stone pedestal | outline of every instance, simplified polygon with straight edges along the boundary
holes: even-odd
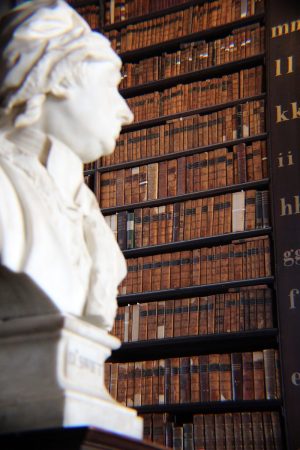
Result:
[[[142,421],[137,415],[135,410],[124,407],[111,398],[104,385],[104,362],[110,355],[112,350],[118,348],[120,341],[95,326],[74,317],[58,314],[34,317],[14,319],[1,322],[0,329],[0,433],[61,427],[92,426],[119,434],[139,439],[142,438]]]

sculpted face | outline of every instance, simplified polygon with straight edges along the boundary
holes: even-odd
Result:
[[[85,163],[98,159],[100,156],[112,153],[122,126],[132,122],[133,116],[125,101],[119,93],[118,86],[121,78],[119,69],[111,62],[85,61],[83,69],[83,75],[80,83],[73,83],[66,88],[66,98],[58,98],[49,94],[43,106],[42,129],[63,142]]]

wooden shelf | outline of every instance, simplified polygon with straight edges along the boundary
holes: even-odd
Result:
[[[230,401],[208,402],[194,402],[182,404],[149,405],[142,406],[136,408],[139,414],[146,413],[154,413],[167,412],[175,414],[186,413],[211,413],[213,410],[213,413],[247,411],[247,412],[280,410],[282,404],[281,400],[242,400],[238,401]]]
[[[242,19],[215,27],[193,33],[170,40],[148,46],[124,52],[119,54],[123,62],[133,62],[140,59],[150,57],[165,52],[177,50],[181,44],[203,40],[209,41],[210,40],[223,37],[231,33],[235,29],[259,22],[260,24],[264,19],[264,14],[259,14],[248,17]]]
[[[188,240],[155,245],[151,246],[147,246],[131,249],[126,249],[122,250],[126,259],[130,258],[173,252],[177,251],[190,250],[203,247],[210,247],[216,245],[224,244],[234,241],[232,240],[251,238],[261,236],[270,235],[272,231],[272,227],[265,227],[252,230],[216,235]]]
[[[269,184],[269,179],[265,177],[265,179],[243,183],[235,184],[217,188],[193,192],[180,195],[167,197],[141,202],[122,205],[106,208],[101,209],[103,215],[108,215],[127,210],[128,211],[132,211],[137,208],[159,206],[167,204],[180,202],[190,200],[201,198],[205,198],[223,194],[228,193],[237,192],[242,190],[257,189],[267,188]]]
[[[184,84],[190,82],[204,80],[211,77],[217,77],[235,72],[241,70],[250,68],[259,64],[264,64],[265,58],[265,53],[261,53],[242,60],[233,61],[220,65],[211,66],[207,68],[196,71],[184,73],[179,75],[150,82],[131,87],[120,89],[121,95],[126,98],[161,90],[174,86],[181,83]]]
[[[151,291],[119,295],[117,298],[119,306],[125,306],[129,304],[132,304],[163,300],[202,296],[227,292],[229,289],[242,287],[246,286],[265,285],[271,286],[274,281],[274,276],[262,277],[250,279],[236,280],[203,285],[191,286],[174,289],[170,289],[155,291]]]
[[[154,156],[131,161],[100,167],[96,170],[101,173],[108,172],[113,170],[117,170],[126,169],[132,167],[137,167],[142,165],[154,163],[172,159],[176,159],[183,156],[190,156],[196,153],[208,152],[219,148],[230,147],[243,143],[247,144],[255,141],[262,140],[266,140],[268,136],[268,133],[261,133],[261,134],[248,137],[245,137],[229,141],[225,141],[220,143],[214,144],[209,145],[176,152],[168,153],[158,156]]]
[[[237,332],[213,334],[201,335],[193,335],[170,338],[150,340],[122,343],[120,349],[113,351],[111,356],[107,361],[114,362],[119,362],[147,360],[185,356],[200,355],[215,353],[224,353],[252,351],[256,351],[269,348],[276,348],[278,345],[278,330],[274,328],[270,329],[266,329]]]

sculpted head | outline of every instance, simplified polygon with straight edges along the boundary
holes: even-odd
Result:
[[[21,5],[0,20],[0,124],[20,130],[25,127],[34,127],[54,136],[72,149],[83,162],[89,162],[113,151],[122,125],[130,123],[133,117],[126,103],[118,91],[121,63],[120,59],[111,48],[109,41],[99,33],[93,32],[85,21],[70,7],[63,0],[38,0]]]

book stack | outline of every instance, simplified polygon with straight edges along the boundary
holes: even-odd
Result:
[[[103,208],[134,204],[146,201],[179,196],[184,194],[223,188],[227,186],[261,180],[267,178],[268,174],[267,155],[265,141],[252,141],[247,145],[243,143],[229,147],[223,147],[208,151],[196,152],[189,156],[182,156],[178,158],[161,161],[118,170],[103,170],[96,173],[96,184],[95,188],[97,197]]]
[[[200,238],[247,230],[252,230],[269,226],[268,191],[247,190],[213,197],[203,198],[148,208],[140,208],[129,211],[123,211],[105,217],[107,222],[116,235],[121,249],[128,249]]]
[[[104,2],[104,31],[123,60],[121,90],[135,116],[135,122],[123,129],[114,153],[85,167],[86,183],[93,187],[107,222],[113,231],[127,259],[128,275],[119,287],[117,316],[112,332],[126,344],[112,356],[105,369],[106,385],[112,396],[124,405],[136,407],[145,420],[145,438],[175,449],[196,450],[275,450],[282,448],[281,421],[281,382],[277,337],[276,297],[273,289],[272,226],[269,204],[269,167],[266,126],[267,91],[265,77],[265,21],[263,0],[219,0],[198,2],[182,0],[112,0]]]
[[[135,122],[143,121],[162,116],[176,114],[190,110],[199,109],[199,104],[203,108],[213,105],[226,103],[232,101],[257,95],[262,94],[262,65],[217,78],[208,79],[185,84],[179,83],[171,88],[160,91],[156,91],[146,94],[132,97],[127,100],[128,104],[134,115]]]
[[[161,15],[153,19],[150,19],[126,26],[121,31],[115,28],[107,33],[111,41],[113,46],[117,51],[124,52],[133,50],[137,48],[145,47],[168,41],[180,37],[184,37],[207,29],[211,29],[245,17],[253,15],[255,11],[246,11],[244,15],[241,10],[239,11],[234,8],[235,0],[229,0],[225,1],[217,0],[212,3],[208,2],[201,5],[195,5],[182,9],[175,13]],[[245,48],[241,48],[241,52],[245,53],[250,45],[249,41],[257,38],[256,33],[251,34],[252,28],[248,27],[239,31],[234,30],[233,36],[237,35],[237,39],[236,46]],[[217,47],[222,45],[230,47],[230,41],[219,40],[220,44]]]
[[[208,114],[199,115],[199,114],[173,119],[164,124],[135,131],[123,133],[117,144],[115,152],[111,155],[103,157],[103,162],[105,165],[116,164],[126,161],[139,160],[152,157],[181,152],[185,153],[188,149],[194,149],[193,154],[198,149],[212,145],[223,147],[222,143],[252,136],[254,137],[265,132],[264,100],[258,100],[250,102],[242,103],[232,107],[224,108],[217,112]]]
[[[274,411],[270,412],[240,412],[212,414],[195,414],[192,419],[192,422],[182,423],[176,423],[174,415],[169,413],[142,414],[145,425],[145,438],[174,449],[201,450],[222,450],[235,449],[239,450],[244,449],[261,450],[278,449],[282,449],[282,440],[280,418],[279,413]]]
[[[272,299],[272,291],[265,286],[252,288],[248,287],[223,294],[210,295],[202,297],[186,298],[171,300],[162,300],[123,306],[119,306],[112,333],[123,342],[170,338],[182,336],[199,336],[208,334],[227,333],[270,328],[274,327],[272,310],[273,306]]]
[[[184,287],[205,285],[238,280],[244,280],[254,278],[268,277],[271,275],[270,246],[269,237],[263,237],[234,241],[230,244],[211,247],[203,247],[198,249],[190,250],[131,258],[127,261],[128,275],[120,286],[120,294],[126,294],[151,291],[174,289]]]
[[[186,357],[130,362],[108,364],[106,370],[106,384],[111,395],[119,402],[129,406],[135,406],[165,404],[180,404],[194,402],[215,402],[249,400],[271,400],[280,398],[280,389],[278,351],[273,349],[265,349],[260,351],[228,354],[214,354]]]

